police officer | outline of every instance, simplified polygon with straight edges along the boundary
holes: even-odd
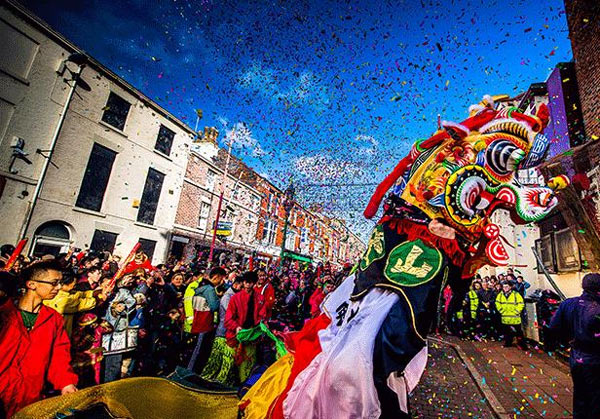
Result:
[[[504,347],[511,347],[515,336],[516,337],[518,346],[522,349],[527,349],[524,339],[523,332],[521,326],[521,313],[525,307],[523,297],[517,292],[512,289],[512,285],[507,281],[502,281],[502,290],[498,295],[495,302],[496,308],[501,316],[501,320],[505,342]]]
[[[600,274],[594,273],[585,275],[582,282],[583,293],[578,297],[571,298],[562,302],[551,320],[549,327],[552,334],[569,341],[571,346],[570,357],[570,367],[574,385],[573,398],[573,413],[575,419],[586,418],[597,418],[600,404]]]

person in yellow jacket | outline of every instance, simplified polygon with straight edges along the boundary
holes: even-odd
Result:
[[[198,334],[192,334],[192,326],[194,318],[193,298],[195,295],[196,290],[201,284],[205,275],[203,271],[198,270],[194,272],[194,280],[189,283],[184,291],[183,302],[184,313],[183,334],[183,343],[184,347],[182,355],[182,359],[189,360],[192,354],[198,339]]]
[[[478,293],[481,288],[481,283],[478,281],[474,281],[472,285],[463,302],[466,320],[465,325],[466,330],[465,331],[467,335],[473,336],[477,333],[479,328],[480,328],[478,315],[479,311],[479,305],[480,305]]]
[[[514,291],[509,281],[502,281],[502,291],[497,295],[495,303],[497,311],[500,313],[505,343],[504,347],[511,347],[516,336],[518,346],[522,349],[527,349],[521,325],[521,313],[525,306],[523,297],[518,292]]]
[[[199,287],[203,279],[203,274],[196,275],[194,280],[188,284],[185,290],[183,298],[184,313],[185,315],[183,327],[183,331],[186,333],[191,333],[191,330],[194,317],[194,311],[193,307],[192,300],[195,294],[195,290]]]
[[[481,289],[481,283],[478,281],[474,281],[465,301],[465,305],[468,305],[470,317],[471,321],[476,321],[479,308],[479,296],[478,294]]]
[[[107,290],[100,289],[85,291],[74,291],[76,283],[74,276],[65,276],[61,282],[61,287],[55,297],[51,299],[43,301],[43,304],[53,309],[62,314],[64,320],[65,330],[70,338],[72,334],[73,324],[75,314],[91,310],[95,308],[97,303],[106,299]]]

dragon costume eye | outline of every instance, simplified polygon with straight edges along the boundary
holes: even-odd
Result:
[[[518,147],[512,142],[506,139],[498,139],[491,143],[486,150],[486,162],[490,169],[500,175],[506,175],[515,171],[520,161],[525,157],[525,152]]]
[[[458,199],[460,206],[460,210],[471,218],[475,215],[477,211],[486,208],[489,204],[488,200],[482,199],[481,195],[486,188],[486,184],[484,180],[478,177],[472,177],[466,179],[461,186]]]

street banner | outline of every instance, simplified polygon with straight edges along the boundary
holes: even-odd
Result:
[[[312,258],[293,252],[287,250],[283,252],[283,255],[284,259],[285,257],[299,261],[310,263],[312,263]]]
[[[219,221],[216,231],[216,235],[221,236],[229,236],[233,233],[232,232],[233,223],[229,221]]]

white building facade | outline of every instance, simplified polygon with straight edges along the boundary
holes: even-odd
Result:
[[[16,52],[3,52],[4,57],[21,56],[28,60],[27,71],[18,68],[2,69],[3,82],[0,92],[2,111],[0,130],[1,170],[4,186],[0,200],[0,218],[13,221],[1,233],[1,243],[15,243],[22,237],[29,237],[28,252],[37,255],[64,252],[70,245],[80,249],[107,250],[125,257],[138,240],[156,264],[165,259],[174,222],[193,131],[130,85],[87,55],[81,53],[75,46],[18,6],[9,3],[0,9],[0,29],[4,38],[21,39]],[[23,149],[31,163],[18,159],[12,164],[10,146],[18,143],[18,138],[23,138]]]

